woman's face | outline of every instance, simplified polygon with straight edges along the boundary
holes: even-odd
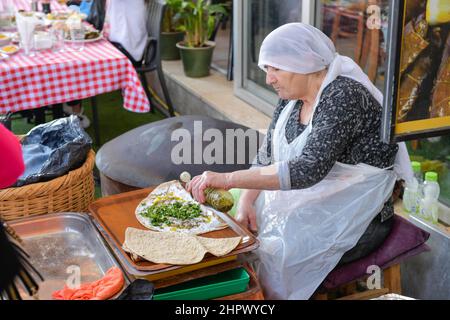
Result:
[[[308,94],[308,83],[309,79],[308,75],[301,74],[282,70],[267,65],[266,82],[267,84],[273,86],[277,93],[280,98],[283,99],[295,100],[300,99],[304,97]]]

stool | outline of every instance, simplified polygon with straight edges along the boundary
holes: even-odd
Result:
[[[320,300],[325,300],[337,298],[342,299],[367,299],[374,298],[387,293],[394,293],[401,294],[401,278],[400,263],[404,261],[408,258],[419,254],[430,249],[425,243],[431,234],[417,227],[402,217],[395,214],[393,226],[391,232],[382,245],[376,250],[367,256],[358,260],[336,268],[331,271],[311,299]],[[361,292],[357,292],[357,281],[365,279],[371,275],[367,273],[368,266],[379,266],[381,270],[384,279],[382,288],[368,290]]]
[[[207,116],[191,115],[169,118],[144,125],[127,132],[103,145],[98,152],[96,158],[96,164],[100,172],[101,186],[103,196],[111,195],[159,184],[179,178],[180,173],[187,171],[193,176],[201,174],[206,170],[218,172],[227,172],[248,169],[264,136],[257,131],[232,122],[215,119]],[[195,161],[194,152],[203,153],[204,149],[212,142],[203,141],[203,135],[209,128],[221,133],[223,138],[222,163],[207,164],[202,156],[200,161]],[[172,133],[178,129],[185,129],[189,136],[184,142],[190,143],[191,147],[190,155],[191,163],[185,163],[177,164],[173,162],[172,151],[180,143],[179,136],[173,138],[177,140],[172,142]],[[231,130],[241,129],[249,135],[257,138],[253,141],[247,140],[244,146],[238,150],[238,143],[234,137],[234,147],[230,148],[226,141],[226,131]],[[237,152],[245,152],[245,161],[237,162]],[[227,163],[227,152],[234,152],[234,157],[232,163]],[[249,145],[256,142],[256,146]]]

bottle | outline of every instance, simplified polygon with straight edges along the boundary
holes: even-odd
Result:
[[[410,180],[406,181],[403,197],[403,205],[406,212],[410,214],[417,214],[418,210],[419,196],[419,184],[416,178],[412,177]]]
[[[423,195],[420,201],[419,209],[420,215],[423,219],[427,220],[435,224],[438,222],[438,201],[440,190],[438,182],[438,176],[436,172],[429,171],[425,175],[425,180],[423,188]]]
[[[225,213],[229,211],[233,208],[234,204],[234,199],[232,195],[229,191],[223,189],[207,188],[204,191],[206,202],[212,207],[217,210]]]
[[[414,176],[416,179],[418,183],[418,187],[417,204],[417,211],[421,197],[423,196],[423,185],[424,181],[423,174],[421,168],[421,163],[416,161],[412,161],[411,163],[413,171]]]
[[[222,212],[228,212],[233,208],[234,204],[234,199],[232,195],[229,191],[223,189],[207,188],[204,191],[206,202],[208,204],[215,209]],[[180,181],[186,184],[191,180],[191,176],[187,171],[180,173]]]
[[[412,161],[411,163],[414,175],[417,180],[420,186],[423,182],[423,175],[421,169],[421,163],[416,161]]]

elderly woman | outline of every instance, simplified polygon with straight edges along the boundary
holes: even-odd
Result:
[[[269,298],[293,299],[308,299],[332,269],[339,263],[347,263],[367,255],[381,244],[390,232],[393,213],[393,206],[390,198],[396,177],[392,169],[398,150],[398,145],[383,143],[380,139],[380,126],[382,111],[382,95],[357,65],[349,58],[338,55],[331,40],[318,29],[302,23],[291,23],[274,30],[265,39],[261,47],[259,65],[266,73],[266,82],[274,88],[281,99],[275,110],[266,138],[257,156],[256,163],[251,169],[229,173],[206,172],[192,179],[187,188],[199,202],[205,202],[203,191],[206,187],[226,188],[243,188],[237,212],[237,220],[257,231],[260,240],[258,274]]]

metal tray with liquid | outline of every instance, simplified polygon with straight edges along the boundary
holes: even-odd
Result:
[[[88,215],[83,213],[57,213],[22,219],[9,223],[23,240],[25,249],[31,257],[31,261],[36,269],[41,273],[45,280],[40,286],[38,298],[42,300],[50,300],[52,292],[63,288],[66,283],[75,283],[77,275],[80,274],[80,283],[91,282],[102,278],[109,268],[116,266],[121,267],[107,246]],[[125,282],[124,289],[130,282],[124,272]],[[22,297],[26,299],[28,294],[22,292]]]

